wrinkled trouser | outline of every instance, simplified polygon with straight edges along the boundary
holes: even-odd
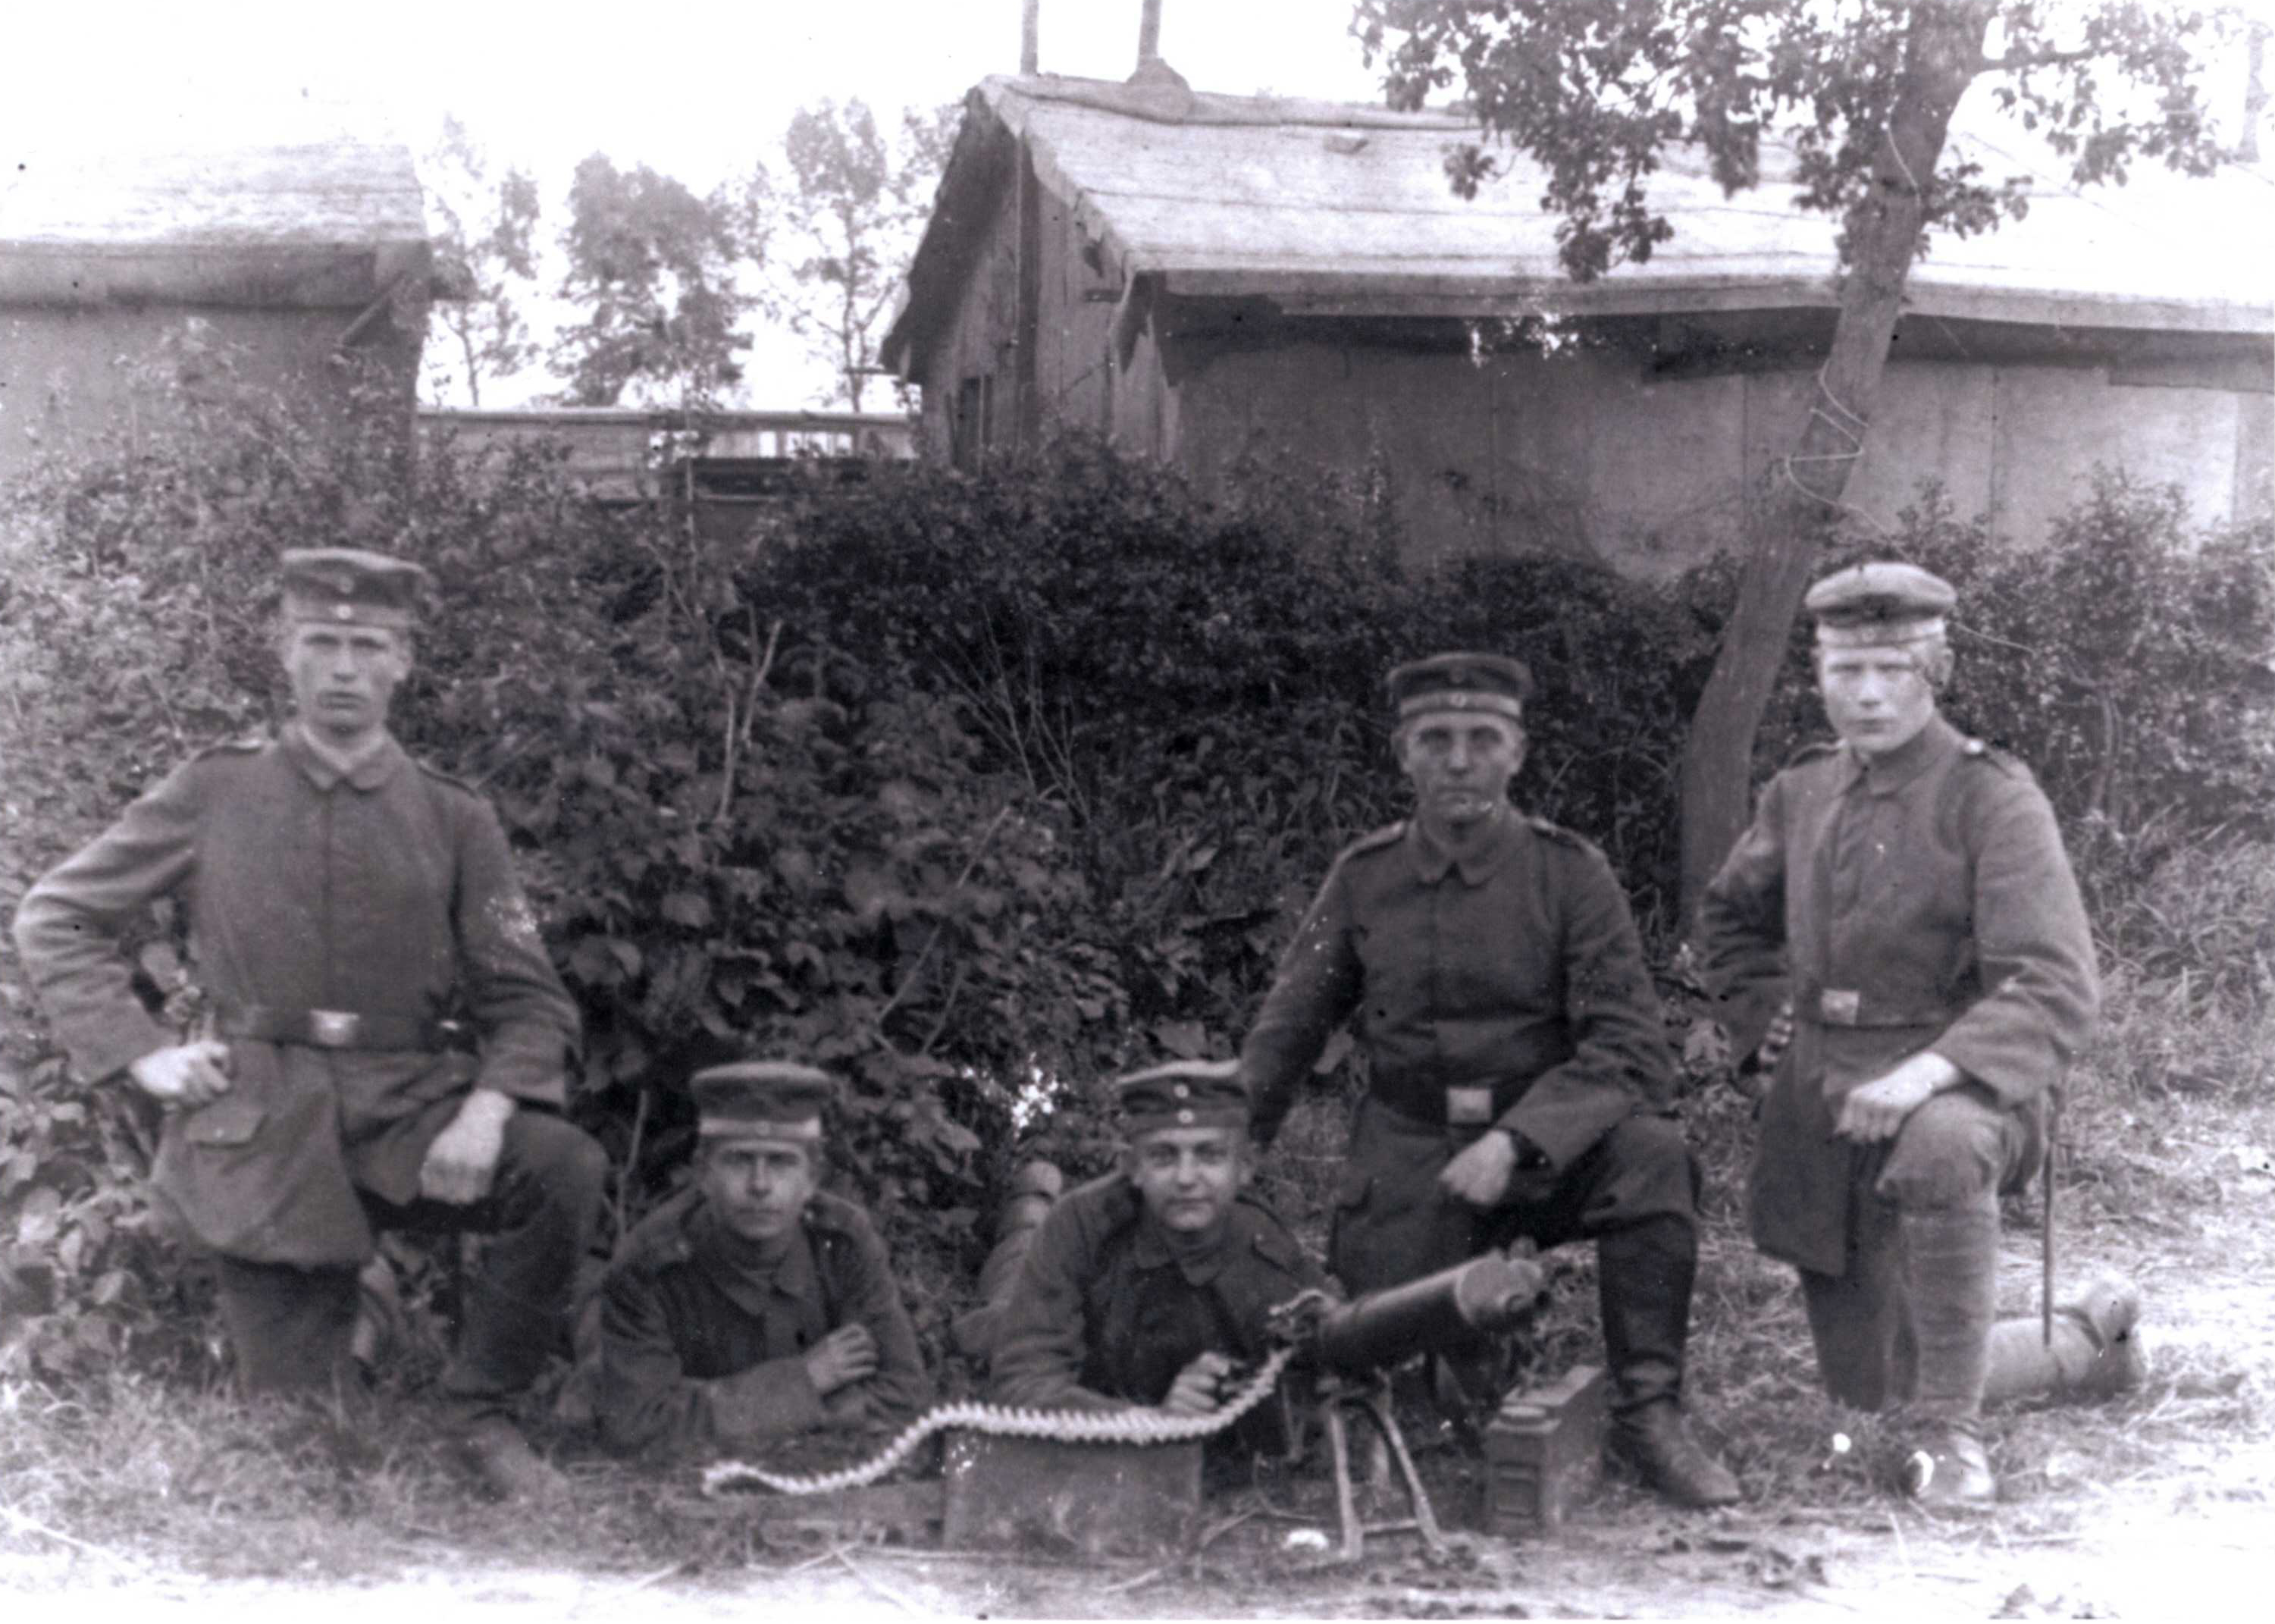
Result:
[[[490,1194],[463,1207],[423,1198],[401,1206],[364,1193],[374,1229],[427,1234],[474,1231],[490,1237],[481,1267],[465,1283],[457,1342],[442,1379],[442,1391],[472,1413],[495,1407],[529,1385],[562,1341],[577,1267],[589,1243],[606,1171],[606,1155],[587,1134],[547,1112],[519,1108],[509,1118]],[[358,1270],[257,1263],[223,1257],[218,1259],[218,1303],[237,1361],[239,1388],[248,1394],[325,1387],[347,1376],[359,1297]]]
[[[1436,1180],[1449,1160],[1477,1136],[1405,1117],[1369,1097],[1358,1107],[1330,1240],[1330,1266],[1354,1295],[1415,1280],[1527,1236],[1544,1249],[1584,1237],[1597,1244],[1600,1314],[1617,1410],[1626,1411],[1680,1394],[1697,1252],[1695,1214],[1701,1176],[1677,1122],[1660,1116],[1632,1116],[1621,1122],[1560,1174],[1515,1173],[1502,1204],[1482,1211],[1441,1191]]]
[[[1995,1307],[1999,1190],[2020,1187],[2037,1165],[2040,1145],[2027,1117],[1999,1107],[1985,1090],[1971,1085],[1938,1094],[1912,1113],[1889,1143],[1856,1148],[1848,1265],[1840,1276],[1799,1270],[1820,1371],[1831,1397],[1869,1411],[1907,1401],[1924,1422],[1972,1430],[1981,1408]]]

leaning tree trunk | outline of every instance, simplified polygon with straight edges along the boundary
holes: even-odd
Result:
[[[1751,548],[1714,667],[1692,719],[1682,758],[1682,877],[1683,918],[1691,919],[1706,884],[1749,820],[1751,751],[1757,727],[1785,655],[1793,620],[1834,522],[1854,465],[1863,451],[1908,275],[1925,223],[1923,184],[1935,175],[1952,115],[1977,69],[1996,3],[1974,0],[1968,4],[1923,4],[1910,20],[1903,72],[1866,194],[1847,219],[1848,262],[1830,350],[1797,444],[1771,471],[1772,487],[1755,512]]]

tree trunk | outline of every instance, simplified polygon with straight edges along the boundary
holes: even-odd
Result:
[[[1830,350],[1797,444],[1770,470],[1770,487],[1753,511],[1751,549],[1741,577],[1736,604],[1686,739],[1682,772],[1682,902],[1683,920],[1691,921],[1704,888],[1749,820],[1752,743],[1783,661],[1794,620],[1826,539],[1842,510],[1842,495],[1864,444],[1908,278],[1924,224],[1921,184],[1932,179],[1951,117],[1980,64],[1996,0],[1970,0],[1965,4],[1921,4],[1909,22],[1903,79],[1894,98],[1868,193],[1846,220],[1848,262]]]

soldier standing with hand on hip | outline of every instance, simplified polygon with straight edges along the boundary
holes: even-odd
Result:
[[[1839,743],[1807,750],[1764,790],[1754,820],[1712,881],[1702,908],[1702,964],[1739,1052],[1752,1052],[1788,997],[1794,1033],[1764,1104],[1749,1206],[1756,1244],[1797,1267],[1827,1392],[1866,1410],[1909,1400],[1927,1463],[1915,1492],[1932,1506],[1989,1503],[1997,1494],[1979,1427],[1994,1315],[2000,1190],[2019,1188],[2041,1161],[2045,1094],[2092,1033],[2099,999],[2090,933],[2050,805],[2024,766],[1951,727],[1937,706],[1953,669],[1945,623],[1956,594],[1939,578],[1906,563],[1874,563],[1841,570],[1814,585],[1804,603],[1818,622],[1815,674]]]
[[[359,548],[286,551],[278,646],[297,713],[276,737],[216,747],[184,764],[29,892],[14,921],[18,948],[80,1076],[128,1081],[167,1109],[153,1185],[181,1230],[218,1258],[219,1304],[246,1393],[327,1386],[347,1372],[359,1275],[380,1229],[478,1230],[492,1237],[480,1271],[467,1282],[457,1347],[441,1381],[468,1462],[500,1496],[555,1492],[560,1478],[528,1446],[508,1413],[556,1346],[606,1170],[599,1145],[560,1117],[578,1016],[547,956],[495,814],[479,795],[408,758],[386,727],[392,697],[410,669],[419,567]],[[185,896],[195,974],[215,1005],[214,1036],[178,1044],[135,998],[118,936],[146,903],[169,894]],[[479,1059],[448,1050],[443,1022],[462,1005],[480,1041]]]

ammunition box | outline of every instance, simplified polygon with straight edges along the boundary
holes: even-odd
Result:
[[[944,1452],[947,1484],[942,1537],[952,1550],[1036,1548],[1090,1555],[1167,1556],[1187,1550],[1198,1537],[1202,1510],[1202,1444],[1198,1441],[1154,1445],[1070,1443],[994,1436],[960,1431],[951,1434]]]
[[[1554,1382],[1511,1392],[1484,1433],[1485,1470],[1485,1531],[1500,1537],[1516,1538],[1553,1533],[1562,1525],[1572,1507],[1599,1482],[1606,1409],[1606,1381],[1602,1368],[1583,1364]]]

